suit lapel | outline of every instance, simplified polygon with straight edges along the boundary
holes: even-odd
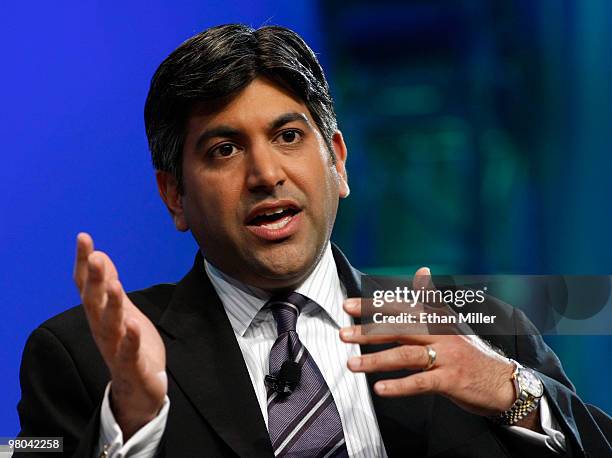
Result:
[[[159,321],[159,326],[164,332],[164,339],[166,346],[168,371],[179,387],[199,412],[217,432],[222,439],[240,456],[273,456],[268,432],[242,354],[223,306],[204,270],[203,256],[198,252],[193,268],[177,285],[169,305]]]
[[[404,373],[394,372],[392,373],[384,373],[366,374],[366,379],[382,438],[389,456],[395,456],[408,453],[412,456],[423,456],[426,452],[426,444],[424,440],[427,435],[426,420],[429,416],[431,397],[427,396],[404,398],[383,398],[375,394],[373,386],[377,381],[386,378],[394,378],[407,375]],[[362,297],[362,278],[364,274],[352,267],[344,255],[336,246],[332,244],[332,250],[340,279],[345,287],[348,297]],[[393,345],[360,345],[361,353],[365,354],[380,351]],[[356,317],[355,324],[360,324],[361,320]]]

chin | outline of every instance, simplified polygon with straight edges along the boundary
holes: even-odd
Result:
[[[274,249],[269,250],[256,257],[257,268],[255,270],[259,276],[267,279],[273,282],[277,280],[289,283],[297,282],[301,282],[313,266],[314,262],[318,253],[313,253],[308,250],[290,245],[286,246],[280,245]]]

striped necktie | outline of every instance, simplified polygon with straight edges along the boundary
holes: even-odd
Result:
[[[299,365],[301,374],[298,384],[290,394],[281,394],[269,387],[267,392],[268,422],[269,432],[275,456],[280,457],[348,457],[340,416],[330,390],[314,360],[300,340],[296,331],[297,319],[301,310],[310,300],[301,294],[294,292],[287,295],[274,297],[268,301],[277,324],[278,336],[270,351],[269,370],[272,375],[277,375],[285,361],[294,361]]]

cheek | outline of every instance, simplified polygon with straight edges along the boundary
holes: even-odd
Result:
[[[325,194],[324,198],[328,204],[335,205],[335,203],[339,197],[339,185],[337,172],[333,166],[327,168],[322,171],[322,176],[324,176],[323,182],[321,186],[321,192]]]
[[[317,224],[321,226],[327,226],[332,225],[336,214],[339,196],[339,186],[336,176],[331,169],[322,167],[317,175],[316,180],[312,174],[308,184],[310,191],[310,203],[313,209],[313,215],[318,220]]]
[[[221,239],[226,234],[236,232],[236,226],[240,222],[239,215],[239,208],[240,202],[239,195],[226,185],[216,184],[207,189],[211,192],[203,192],[194,199],[190,204],[188,217],[197,225],[199,231],[207,238]]]

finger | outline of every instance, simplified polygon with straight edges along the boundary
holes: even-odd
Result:
[[[431,280],[431,273],[429,267],[420,267],[415,273],[413,280],[413,289],[416,290],[423,288],[424,289],[432,289],[434,288],[433,284]]]
[[[362,312],[361,302],[361,298],[348,298],[343,302],[343,307],[346,312],[353,317],[360,317]]]
[[[376,344],[396,342],[420,344],[420,345],[433,343],[441,337],[437,336],[432,336],[424,334],[378,334],[374,333],[378,328],[374,324],[364,332],[364,327],[361,325],[357,325],[340,329],[340,339],[347,343],[368,344]],[[372,329],[372,333],[367,332],[368,329]]]
[[[99,335],[105,342],[110,348],[113,355],[117,352],[121,339],[125,333],[125,326],[123,320],[124,313],[123,306],[123,290],[118,280],[111,280],[108,285],[107,290],[107,301],[101,316],[99,327]]]
[[[107,299],[107,295],[105,273],[105,264],[100,252],[93,252],[89,257],[87,263],[87,278],[84,285],[81,297],[93,331],[96,326],[104,306]]]
[[[73,271],[73,278],[80,292],[81,292],[87,277],[87,269],[88,271],[87,261],[89,256],[93,251],[94,247],[93,240],[89,234],[82,232],[77,235],[76,246],[76,253]]]
[[[103,262],[105,270],[105,274],[106,280],[118,279],[118,273],[116,268],[114,264],[108,255],[104,252],[100,251],[96,251],[97,254]]]
[[[431,393],[443,393],[442,378],[439,370],[430,370],[432,371],[419,372],[403,378],[383,380],[378,382],[374,385],[374,389],[377,394],[384,397],[393,397],[417,395]]]
[[[380,311],[380,309],[373,305],[373,302],[372,298],[363,298],[355,297],[353,298],[348,298],[344,300],[343,305],[344,310],[350,315],[356,318],[361,318],[363,319],[372,317],[373,314]],[[408,310],[414,311],[414,307],[409,307],[402,303],[395,301],[385,304],[385,312],[390,314],[406,312]]]
[[[394,335],[384,335],[380,334],[376,335],[362,335],[362,325],[357,325],[355,326],[347,327],[340,329],[340,337],[343,342],[348,343],[354,343],[358,344],[365,343],[376,344],[397,342],[397,337]]]
[[[348,362],[349,369],[355,372],[364,372],[368,373],[373,372],[390,371],[404,369],[413,369],[426,367],[429,361],[429,356],[426,347],[419,345],[403,345],[394,348],[374,353],[352,357]]]

